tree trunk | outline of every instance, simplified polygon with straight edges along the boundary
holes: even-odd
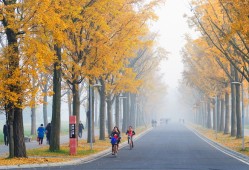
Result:
[[[235,85],[231,83],[231,136],[236,136],[236,96]],[[231,67],[231,72],[233,78],[234,76],[234,69],[232,65]]]
[[[219,131],[224,131],[224,105],[225,107],[224,102],[224,98],[221,98],[221,108],[220,121]]]
[[[48,93],[47,95],[48,89],[48,83],[46,83],[44,87],[44,92],[43,90],[44,95],[43,100],[44,101],[43,106],[43,113],[44,125],[46,126],[48,123],[47,106],[48,104],[48,95],[47,97]]]
[[[203,102],[203,127],[207,128],[207,113],[206,106],[206,102]]]
[[[217,104],[214,98],[213,101],[213,130],[216,130],[216,104]]]
[[[107,120],[108,126],[107,124],[108,130],[108,134],[111,134],[113,127],[113,122],[112,107],[111,97],[109,94],[107,97],[107,118],[108,122]]]
[[[241,115],[240,100],[240,85],[236,85],[236,116],[237,128],[237,132],[236,136],[237,138],[241,138],[242,136],[242,128],[241,119]]]
[[[102,86],[100,88],[100,94],[99,92],[100,98],[100,111],[99,115],[100,119],[99,117],[100,121],[100,130],[99,139],[101,140],[105,140],[105,118],[106,106],[105,101],[106,103],[105,98],[105,82],[101,79],[100,78],[100,82]]]
[[[14,156],[17,157],[27,157],[26,150],[25,142],[24,137],[23,119],[23,116],[22,109],[18,108],[15,108],[14,113],[15,116],[14,117],[13,127],[14,141]]]
[[[199,124],[199,105],[196,109],[196,124]]]
[[[31,109],[31,135],[36,135],[36,109],[37,108],[33,107]]]
[[[92,123],[91,121],[92,125],[92,142],[95,143],[95,129],[94,122],[95,116],[94,103],[95,99],[94,88],[90,89],[92,90],[91,94],[92,92],[92,103],[91,101],[92,107]]]
[[[136,124],[137,127],[141,126],[141,116],[140,105],[141,104],[137,103],[136,112],[137,113]]]
[[[8,70],[7,79],[10,79],[13,83],[7,87],[9,91],[18,96],[19,96],[18,100],[16,104],[20,107],[16,107],[14,103],[11,101],[7,101],[8,103],[5,109],[8,114],[10,114],[8,117],[8,121],[10,124],[10,151],[9,156],[10,158],[17,157],[26,157],[26,149],[24,141],[23,119],[22,118],[23,114],[21,109],[18,108],[22,107],[22,104],[21,93],[22,93],[21,89],[21,85],[18,79],[18,77],[16,81],[13,78],[16,73],[21,72],[19,68],[19,62],[20,62],[18,46],[17,36],[18,30],[11,29],[9,25],[8,20],[13,20],[13,22],[15,21],[15,17],[16,17],[15,13],[16,8],[10,8],[6,7],[7,11],[6,15],[2,21],[2,25],[3,25],[5,30],[1,30],[4,32],[5,31],[8,44],[8,48],[11,52],[12,53],[7,55],[9,55],[8,62]],[[10,6],[16,4],[16,0],[11,0],[7,1],[5,1],[5,6]]]
[[[237,138],[241,138],[242,136],[242,131],[241,116],[240,100],[240,84],[236,84],[235,86],[236,94],[236,114],[237,128],[237,132],[236,136]],[[239,71],[235,70],[235,81],[238,82],[239,82],[239,79],[238,72]]]
[[[211,129],[212,127],[211,122],[212,124],[211,119],[211,112],[210,105],[210,101],[208,101],[207,104],[207,128]]]
[[[116,96],[115,101],[115,124],[119,129],[120,126],[120,122],[119,124],[120,118],[120,101],[118,100],[120,100],[119,96]]]
[[[36,96],[35,94],[32,94],[32,98],[31,101],[32,99],[31,112],[31,135],[36,135],[36,98],[35,100]],[[33,88],[35,88],[35,82],[34,77],[32,81]]]
[[[8,104],[8,106],[6,108],[7,117],[7,121],[9,126],[9,130],[8,128],[9,132],[8,136],[9,142],[9,158],[13,158],[14,156],[14,132],[13,128],[14,116],[14,110],[12,105]]]
[[[220,103],[220,95],[217,99],[217,106],[216,104],[217,109],[217,113],[216,117],[217,115],[216,119],[217,118],[216,122],[217,124],[217,128],[216,126],[217,129],[215,130],[219,131],[220,123],[220,110],[221,112],[220,107],[221,109],[220,105],[221,101]]]
[[[135,94],[131,94],[130,97],[131,97],[131,101],[130,114],[130,125],[134,128],[132,129],[136,129],[135,124],[136,119],[135,110],[136,98]]]
[[[99,122],[98,118],[99,116],[98,111],[99,113],[98,106],[98,100],[99,96],[96,92],[96,95],[94,92],[94,99],[95,103],[94,104],[94,113],[95,117],[94,115],[95,121],[94,125],[97,127],[99,126]],[[95,93],[95,90],[94,91]],[[97,90],[96,91],[97,93]]]
[[[127,129],[129,125],[130,127],[131,121],[131,106],[130,108],[131,104],[131,101],[130,103],[131,98],[131,94],[129,93],[127,93],[128,97],[127,98],[127,107],[126,105],[127,109]]]
[[[55,46],[55,49],[58,61],[55,62],[53,72],[54,70],[53,83],[53,90],[54,94],[53,95],[52,114],[51,130],[51,134],[52,138],[51,138],[49,150],[53,152],[54,151],[60,150],[60,137],[61,111],[61,66],[61,48],[57,46]]]
[[[72,100],[73,110],[73,116],[76,116],[76,122],[75,131],[77,140],[75,141],[78,141],[78,134],[79,120],[80,106],[79,91],[79,84],[75,83],[73,83],[72,86],[73,102]]]
[[[127,97],[127,98],[123,99],[123,121],[122,128],[122,132],[125,133],[128,127],[128,98],[128,94],[126,93],[125,92],[124,97]]]
[[[202,107],[201,102],[198,109],[198,121],[199,123],[197,124],[202,125]]]
[[[91,142],[90,139],[91,136],[92,138],[92,143],[96,142],[95,141],[94,128],[94,94],[93,89],[94,91],[93,86],[92,88],[89,84],[88,97],[88,111],[89,111],[87,115],[88,128],[87,141],[89,143]],[[92,117],[91,123],[90,120],[90,113]],[[90,132],[91,129],[91,134]],[[89,108],[91,107],[91,109]],[[90,126],[91,124],[91,128]],[[91,102],[90,101],[91,99]],[[91,106],[90,105],[91,103]]]
[[[230,123],[230,116],[229,101],[229,94],[230,93],[226,92],[225,97],[225,125],[224,134],[228,134],[229,133]]]
[[[201,123],[202,127],[205,127],[206,123],[205,125],[205,104],[203,101],[201,104]]]
[[[241,138],[242,136],[242,131],[241,116],[240,101],[240,85],[236,85],[236,89],[235,87],[236,91],[236,116],[237,128],[237,132],[236,136],[237,138]]]
[[[71,93],[69,89],[67,93],[68,101],[68,106],[69,116],[72,116],[72,106]]]
[[[231,136],[236,136],[236,130],[237,132],[236,125],[236,96],[235,85],[233,84],[231,84]]]

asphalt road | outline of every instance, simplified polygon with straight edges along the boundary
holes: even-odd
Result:
[[[183,125],[170,123],[168,125],[157,127],[133,143],[135,144],[134,149],[129,151],[128,146],[121,149],[116,157],[111,154],[94,161],[80,165],[56,167],[34,168],[32,169],[65,169],[69,170],[78,169],[93,169],[100,170],[104,169],[109,170],[113,169],[117,170],[126,169],[140,169],[144,170],[148,169],[151,170],[155,169],[172,170],[249,170],[249,165],[229,156],[214,148],[198,137]]]

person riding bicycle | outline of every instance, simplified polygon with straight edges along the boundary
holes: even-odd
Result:
[[[119,132],[119,137],[117,143],[117,152],[119,149],[119,144],[121,140],[121,134],[119,129],[116,125],[114,128],[115,129],[116,127],[118,134]]]
[[[128,138],[130,136],[132,143],[132,148],[134,146],[133,143],[133,135],[135,135],[135,132],[132,128],[132,126],[129,126],[129,129],[127,130],[126,135],[128,135]],[[129,141],[128,139],[128,143],[129,145]]]
[[[115,126],[110,136],[112,147],[112,154],[113,156],[115,154],[114,147],[116,144],[118,150],[118,145],[120,141],[121,137],[120,138],[120,133],[117,127]]]

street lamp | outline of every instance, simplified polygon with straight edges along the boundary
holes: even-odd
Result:
[[[242,150],[246,149],[244,147],[244,103],[243,99],[244,101],[244,96],[243,83],[239,82],[231,82],[232,84],[241,85],[242,100]]]
[[[93,130],[92,125],[92,109],[93,111],[92,104],[92,87],[100,87],[103,85],[99,84],[95,84],[93,85],[89,84],[89,124],[90,122],[89,127],[89,131],[90,135],[89,133],[90,141],[90,147],[92,151],[93,146],[92,141],[92,128]]]

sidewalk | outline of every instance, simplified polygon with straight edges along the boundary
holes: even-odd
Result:
[[[30,142],[25,142],[26,148],[27,149],[32,149],[42,147],[48,145],[47,143],[46,145],[46,137],[44,137],[43,144],[44,145],[39,145],[39,143],[34,139]],[[10,146],[0,145],[0,157],[5,156],[5,154],[9,152],[9,147]],[[69,143],[69,133],[68,135],[64,135],[60,136],[60,144]],[[82,136],[83,137],[78,139],[80,140],[83,139],[87,139],[87,130],[84,130]],[[95,135],[98,135],[99,134],[99,130],[97,130],[99,129],[95,130]]]

